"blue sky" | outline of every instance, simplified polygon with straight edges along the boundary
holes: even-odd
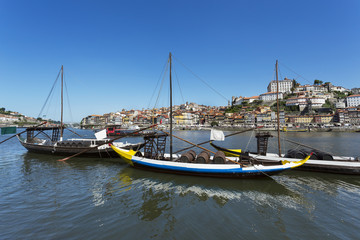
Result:
[[[174,65],[176,74],[174,78],[175,104],[181,104],[183,100],[208,105],[226,105],[231,96],[252,96],[264,93],[269,82],[274,76],[275,60],[279,60],[281,77],[296,78],[302,84],[312,83],[316,79],[350,88],[360,87],[360,0],[333,1],[329,0],[269,1],[265,0],[211,1],[159,1],[155,0],[109,1],[54,1],[0,0],[0,80],[1,84],[0,107],[20,112],[28,116],[38,116],[61,66],[63,64],[69,99],[65,106],[71,105],[71,113],[65,109],[65,120],[79,122],[86,115],[108,113],[123,109],[139,109],[153,107],[157,95],[154,91],[170,52],[175,56]],[[54,104],[43,113],[53,119],[59,119],[60,111]],[[218,95],[187,71],[182,64],[186,65],[193,72],[223,96]],[[158,105],[167,105],[167,91],[163,100],[159,100]],[[181,86],[182,97],[177,88]],[[54,95],[53,102],[57,101]]]

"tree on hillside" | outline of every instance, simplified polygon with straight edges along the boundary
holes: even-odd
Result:
[[[323,81],[316,79],[314,81],[314,85],[322,85],[323,83]]]

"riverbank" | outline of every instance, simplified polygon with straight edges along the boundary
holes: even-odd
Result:
[[[345,126],[339,127],[333,126],[335,127],[312,127],[296,128],[282,127],[280,128],[282,132],[336,132],[360,132],[360,127],[358,126],[353,127],[355,126],[349,127],[351,126]],[[249,129],[256,127],[257,126],[215,126],[216,129],[219,129],[225,131],[241,131]],[[180,126],[178,125],[173,127],[176,130],[211,130],[212,126]],[[277,131],[277,127],[261,127],[263,128],[258,128],[258,130],[263,131]]]
[[[284,132],[342,132],[360,132],[360,126],[335,126],[317,127],[311,126],[303,127],[297,128],[299,127],[289,127],[281,126],[281,131]],[[211,130],[212,126],[208,125],[174,125],[174,130],[203,130],[207,131]],[[236,125],[230,126],[213,126],[217,129],[225,131],[241,131],[256,127],[256,125],[245,125],[247,126],[241,125],[242,126]],[[12,127],[23,128],[35,126],[29,124],[25,126],[24,125],[20,126],[12,124],[0,124],[0,128],[3,127]],[[276,127],[270,126],[272,127],[262,127],[257,130],[264,131],[277,131]],[[138,125],[140,128],[144,127],[148,127],[152,124],[140,124]],[[100,129],[104,128],[99,126],[98,128],[93,128],[93,130]],[[165,129],[169,129],[169,126],[163,125]],[[259,124],[258,126],[263,126]]]

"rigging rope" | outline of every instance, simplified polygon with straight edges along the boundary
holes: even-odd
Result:
[[[46,100],[42,108],[41,109],[40,114],[39,112],[38,118],[40,117],[50,97],[54,89],[54,87],[55,87],[60,75],[61,71],[61,68],[54,83],[48,96],[46,99]]]
[[[163,77],[159,90],[158,95],[156,101],[154,105],[154,109],[155,108],[158,102],[162,88],[164,84],[166,74],[169,67],[169,62],[167,62],[164,74],[163,73]]]
[[[290,68],[288,67],[284,64],[279,62],[282,66],[283,66],[297,75],[297,76],[302,78],[310,84],[312,84],[309,80],[305,78],[301,75],[297,73]]]
[[[256,131],[254,129],[251,133],[251,135],[248,142],[246,147],[245,150],[246,151],[248,151],[248,147],[250,143],[251,139],[252,140],[254,132]]]
[[[64,75],[64,79],[63,79],[64,81],[65,89],[67,100],[69,112],[70,118],[71,121],[74,122],[73,119],[71,108],[70,105],[71,107],[70,103],[70,99],[68,93],[67,85],[65,79],[65,73]]]
[[[186,69],[197,78],[201,81],[212,90],[227,101],[228,101],[228,99],[212,87],[205,81],[202,79],[197,75],[189,68],[178,59],[177,58],[173,56],[173,58],[177,61]]]
[[[149,102],[148,108],[150,108],[150,105],[155,94],[157,88],[158,88],[161,78],[163,75],[163,74],[165,75],[164,71],[167,71],[168,65],[168,61],[166,61],[164,65],[163,69],[160,75],[155,88]]]
[[[175,72],[175,77],[177,81],[178,86],[180,91],[180,93],[183,103],[185,103],[184,96],[183,98],[182,90],[180,86],[179,80],[177,74],[175,70],[175,66],[173,66],[174,74]]]

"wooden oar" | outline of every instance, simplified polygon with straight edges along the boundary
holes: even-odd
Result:
[[[258,126],[260,127],[252,128],[245,130],[241,131],[226,135],[225,137],[228,137],[239,134],[250,131],[264,127],[262,126]],[[191,147],[184,148],[175,152],[174,154],[184,151],[185,151],[194,147],[196,146],[189,146]],[[212,140],[210,140],[200,143],[196,144],[198,145],[202,145],[210,142]]]
[[[171,135],[176,138],[192,145],[195,147],[197,147],[211,153],[216,154],[216,153],[212,151],[200,146],[196,144],[181,138],[174,135]],[[242,168],[243,166],[243,164],[236,161],[234,161],[230,159],[225,157],[226,160],[227,158],[227,160],[240,165]],[[161,130],[159,131],[161,131],[168,135],[169,135],[171,134],[165,131]]]
[[[59,161],[65,161],[82,154],[91,150],[99,147],[100,146],[114,142],[114,141],[122,138],[127,137],[140,132],[156,126],[158,125],[156,124],[145,128],[143,128],[137,131],[135,131],[131,133],[123,135],[124,136],[117,137],[106,142],[102,144],[97,145],[84,150],[71,156],[58,160]]]
[[[1,144],[14,137],[21,134],[26,132],[28,130],[25,130],[12,136],[0,142],[0,144]],[[40,124],[35,126],[35,128],[47,123],[46,121]]]

